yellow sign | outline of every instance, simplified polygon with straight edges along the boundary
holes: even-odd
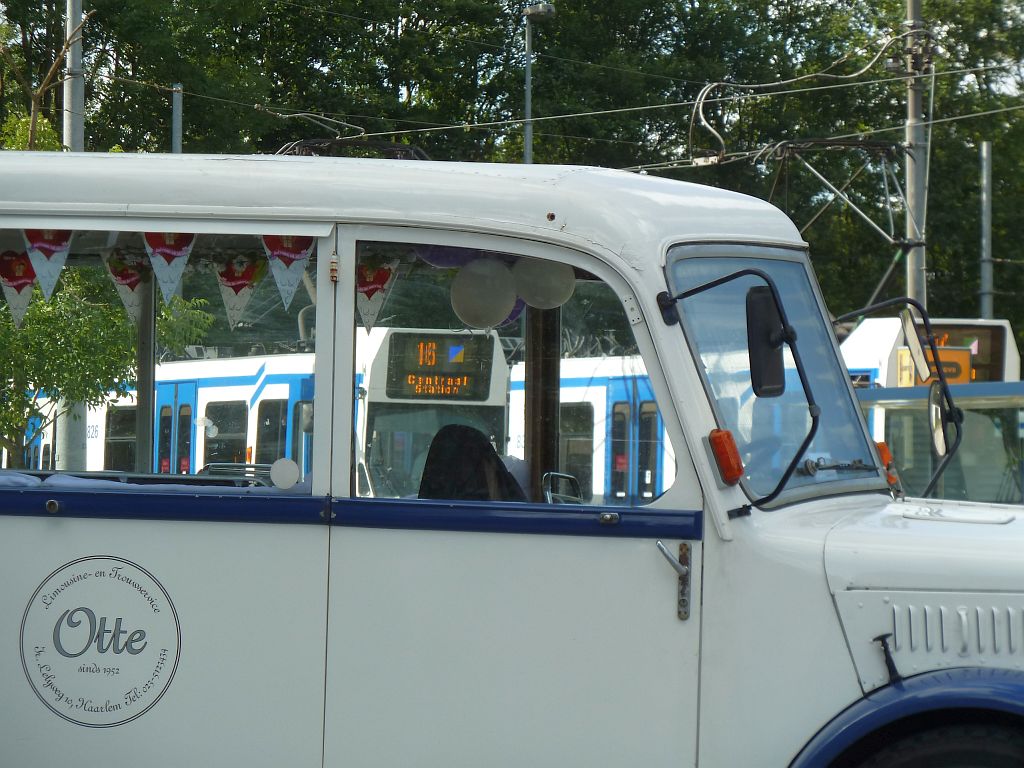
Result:
[[[971,364],[971,348],[951,347],[939,347],[938,352],[946,380],[950,384],[970,383],[973,378],[973,372]],[[897,351],[897,386],[920,386],[929,384],[936,378],[932,376],[925,380],[920,379],[915,372],[909,349],[901,346]],[[930,367],[934,369],[933,357],[931,351],[926,348],[925,353]]]

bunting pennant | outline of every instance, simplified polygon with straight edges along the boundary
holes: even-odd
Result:
[[[70,244],[73,232],[69,230],[35,230],[25,229],[23,233],[27,253],[44,296],[44,300],[48,301],[56,285],[70,249]]]
[[[315,238],[307,236],[286,236],[264,235],[261,240],[285,309],[288,309],[304,273],[315,243]]]
[[[150,269],[142,256],[138,255],[125,253],[115,248],[103,257],[108,273],[129,316],[137,326],[140,322],[142,311],[142,293],[139,288],[143,281],[145,272]]]
[[[394,259],[378,264],[363,263],[358,265],[356,271],[356,306],[364,327],[368,331],[373,328],[397,278],[398,272],[399,259]]]
[[[11,311],[14,322],[16,328],[20,328],[26,311],[31,301],[33,284],[35,280],[35,273],[30,260],[27,254],[13,251],[6,251],[0,254],[0,285],[7,303]]]
[[[230,328],[234,329],[241,319],[242,315],[254,292],[256,286],[266,274],[267,261],[248,254],[239,254],[232,257],[226,262],[218,266],[218,278]]]
[[[172,297],[177,291],[188,259],[196,240],[196,234],[170,233],[144,233],[143,237],[146,250],[148,254],[165,303],[169,303]]]

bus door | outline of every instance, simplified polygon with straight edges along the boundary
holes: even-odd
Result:
[[[195,472],[195,422],[197,407],[197,382],[193,381],[177,382],[157,382],[154,471],[161,474],[189,474]]]
[[[648,503],[661,493],[664,455],[661,447],[663,443],[663,427],[649,380],[645,375],[609,378],[608,391],[607,438],[609,447],[606,471],[606,498],[608,503],[634,506]]]
[[[331,500],[324,766],[487,765],[492,768],[538,765],[694,765],[696,750],[700,600],[689,601],[687,619],[679,617],[679,575],[657,544],[700,574],[702,500],[695,480],[668,481],[673,495],[653,514],[642,507],[606,506],[597,498],[548,500],[528,497],[531,476],[549,468],[530,463],[529,447],[503,438],[527,423],[525,389],[515,391],[499,333],[517,334],[515,307],[495,306],[487,291],[508,289],[509,274],[544,273],[530,284],[545,288],[566,270],[541,258],[509,253],[507,241],[459,234],[460,247],[421,243],[395,242],[391,230],[360,227],[338,244],[341,259],[357,254],[357,275],[339,268],[335,339],[355,340],[350,369],[336,371],[334,416],[365,414],[367,448],[361,453],[349,428],[333,430],[334,488],[352,487],[352,497]],[[625,289],[584,273],[563,315],[567,339],[592,328],[631,327],[618,298]],[[363,403],[353,398],[354,367],[372,359]],[[381,314],[367,296],[391,274],[397,274]],[[357,473],[364,454],[374,496],[364,496]],[[571,418],[572,434],[557,436],[563,444],[587,432],[576,413]],[[574,443],[567,469],[581,461],[582,446]],[[371,334],[361,332],[369,317],[376,322]],[[595,321],[592,306],[609,308]],[[651,396],[643,389],[630,403]]]

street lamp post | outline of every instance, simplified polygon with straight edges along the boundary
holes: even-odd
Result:
[[[550,3],[538,3],[527,6],[524,10],[525,26],[525,103],[524,136],[524,163],[531,164],[533,160],[532,153],[533,127],[532,122],[532,26],[534,22],[546,20],[551,18],[556,14],[555,6]]]

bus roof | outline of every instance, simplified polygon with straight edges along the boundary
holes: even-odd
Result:
[[[192,223],[191,232],[209,231],[211,221],[265,222],[291,222],[286,229],[325,233],[332,223],[395,224],[509,234],[614,254],[636,265],[676,242],[725,241],[805,246],[795,226],[783,213],[765,201],[720,189],[621,171],[573,166],[491,164],[320,157],[10,152],[0,152],[0,228],[39,226],[54,215],[78,217],[77,228],[100,228],[98,220],[123,219],[148,220],[151,227],[168,218]]]

